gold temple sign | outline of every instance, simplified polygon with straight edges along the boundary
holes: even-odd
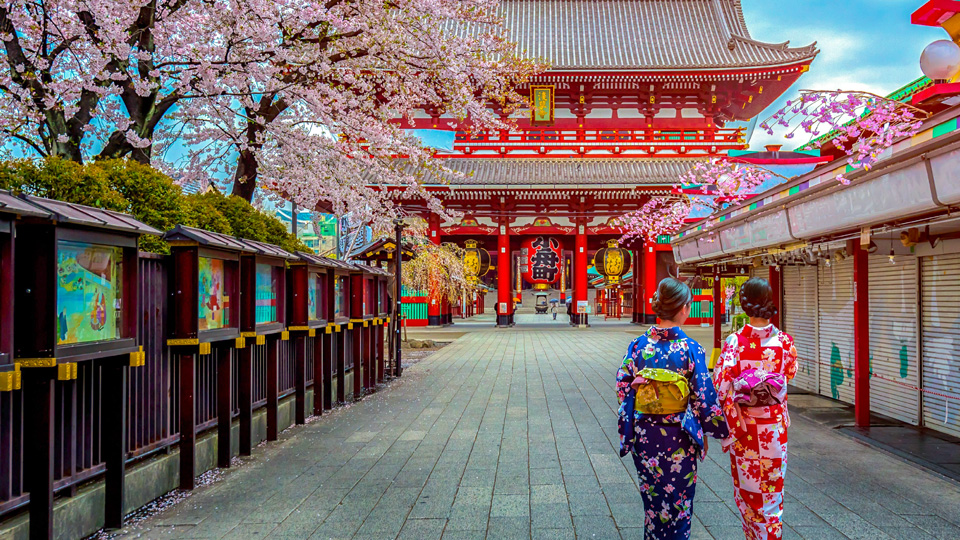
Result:
[[[544,85],[542,86],[531,86],[531,103],[533,108],[531,114],[531,122],[534,124],[552,124],[554,121],[554,85]]]
[[[472,276],[476,276],[479,274],[481,266],[479,255],[479,253],[472,251],[468,251],[464,253],[464,260],[463,260],[465,268]]]

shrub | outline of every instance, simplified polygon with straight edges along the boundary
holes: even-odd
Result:
[[[289,251],[309,250],[302,242],[286,232],[285,226],[276,218],[260,211],[239,197],[225,196],[215,191],[199,194],[185,195],[179,185],[167,176],[151,167],[127,160],[105,160],[81,165],[71,161],[54,157],[38,162],[23,160],[0,162],[0,189],[128,213],[143,222],[161,231],[166,231],[179,224],[278,245]],[[164,254],[169,253],[169,245],[155,237],[142,237],[140,246],[143,250]]]

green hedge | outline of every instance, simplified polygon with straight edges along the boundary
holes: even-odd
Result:
[[[0,189],[128,213],[163,232],[180,224],[278,245],[289,251],[309,251],[305,244],[287,232],[283,223],[275,217],[259,211],[243,199],[213,191],[201,194],[185,195],[180,186],[167,176],[151,167],[127,160],[105,160],[81,165],[74,162],[58,158],[49,158],[39,162],[28,160],[14,160],[0,163]],[[169,253],[169,247],[162,240],[146,236],[141,239],[141,249],[162,254]]]

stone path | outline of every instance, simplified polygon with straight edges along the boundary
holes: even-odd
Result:
[[[127,538],[243,538],[484,539],[541,538],[642,539],[642,508],[632,461],[618,459],[613,376],[631,335],[623,330],[518,329],[473,331],[406,371],[402,380],[362,402],[287,433],[280,441],[258,449],[256,460],[228,474],[222,481],[199,490],[184,502],[128,531]],[[790,436],[790,461],[786,487],[785,538],[820,540],[847,538],[960,539],[960,486],[796,415]],[[728,460],[715,443],[699,471],[693,539],[743,539],[731,492]]]

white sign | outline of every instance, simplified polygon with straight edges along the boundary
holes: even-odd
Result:
[[[499,313],[504,315],[508,313],[508,303],[504,302],[500,302],[502,303],[499,303]]]
[[[577,308],[576,314],[589,314],[589,301],[577,301]]]

